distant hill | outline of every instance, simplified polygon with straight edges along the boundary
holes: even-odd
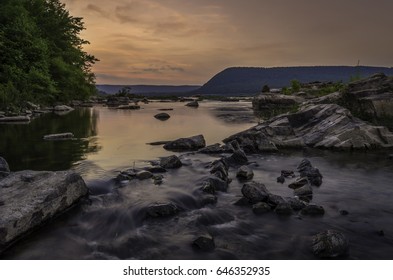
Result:
[[[358,66],[354,67],[348,66],[313,66],[309,67],[281,67],[267,68],[245,67],[238,67],[228,68],[217,74],[201,87],[194,93],[201,94],[234,95],[251,95],[261,92],[262,87],[266,84],[271,88],[279,88],[290,85],[290,81],[295,79],[303,83],[317,81],[325,82],[330,81],[336,82],[340,81],[347,82],[354,76],[366,77],[376,73],[382,72],[388,75],[393,75],[393,68],[380,67]]]
[[[200,86],[190,85],[175,86],[165,85],[96,85],[97,89],[108,94],[114,94],[125,87],[131,87],[131,93],[135,94],[139,94],[147,96],[158,95],[192,95],[194,91],[200,88]]]

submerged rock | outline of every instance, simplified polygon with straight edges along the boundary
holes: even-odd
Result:
[[[317,168],[314,168],[311,164],[311,162],[307,159],[303,159],[302,161],[297,168],[300,173],[301,177],[306,177],[308,181],[312,185],[316,186],[320,186],[322,183],[322,179],[323,177]]]
[[[67,133],[65,133],[53,134],[46,135],[42,138],[45,140],[68,140],[74,138],[74,134],[69,132]]]
[[[306,177],[301,177],[297,179],[296,180],[287,186],[292,189],[297,189],[302,187],[307,184],[308,184],[308,181]]]
[[[339,149],[341,150],[386,148],[393,147],[393,133],[389,131],[386,127],[372,125],[352,116],[349,110],[335,104],[313,104],[303,106],[298,112],[285,114],[274,117],[247,130],[231,136],[223,140],[224,144],[235,140],[239,143],[241,147],[250,152],[260,152],[264,151],[264,147],[261,143],[270,142],[278,148],[298,148],[307,146],[312,147],[328,149]]]
[[[312,204],[310,204],[308,205],[302,209],[300,213],[303,215],[315,216],[319,216],[324,215],[325,211],[323,207],[318,205]]]
[[[243,185],[241,191],[244,197],[247,198],[250,203],[264,202],[267,201],[268,197],[269,197],[269,193],[264,184],[253,181]]]
[[[282,176],[277,177],[277,182],[283,184],[285,181],[285,177],[281,175]]]
[[[2,157],[0,157],[0,179],[9,175],[10,173],[9,165],[8,164],[6,160]]]
[[[282,176],[286,178],[294,178],[295,176],[294,171],[290,170],[281,170],[281,176]]]
[[[177,205],[171,202],[167,203],[163,203],[157,202],[147,207],[146,212],[147,216],[153,218],[171,216],[177,214],[180,210]]]
[[[197,135],[192,137],[184,138],[180,138],[176,140],[167,143],[163,146],[165,150],[178,151],[192,151],[197,150],[206,146],[206,143],[204,138],[203,135]]]
[[[144,170],[140,171],[136,173],[136,178],[140,180],[143,180],[148,179],[153,177],[153,174],[151,172]]]
[[[236,177],[242,180],[251,180],[253,178],[254,174],[252,170],[252,169],[247,166],[244,165],[240,167],[237,172],[237,173]]]
[[[209,252],[207,251],[211,251],[215,249],[215,243],[213,237],[209,235],[202,235],[204,236],[200,236],[193,241],[192,244],[193,247],[202,251]]]
[[[67,209],[88,193],[88,190],[82,178],[76,173],[69,171],[59,171],[55,172],[41,171],[18,171],[10,174],[6,177],[0,180],[0,196],[4,203],[1,207],[0,224],[0,252],[9,244],[20,237],[43,224]]]
[[[281,202],[283,203],[278,204],[276,208],[275,207],[275,212],[280,215],[287,216],[292,214],[293,212],[292,208],[290,204],[291,203],[285,202]]]
[[[198,101],[195,100],[195,101],[190,102],[185,105],[186,106],[191,107],[195,107],[195,108],[199,107],[199,105]]]
[[[300,197],[312,196],[313,195],[313,191],[311,186],[308,184],[305,185],[299,188],[295,189],[294,190],[294,195]]]
[[[337,257],[344,256],[348,254],[349,248],[349,243],[346,237],[343,233],[333,230],[328,230],[323,232],[319,233],[312,238],[312,249],[315,256],[322,258],[333,258]]]
[[[171,156],[161,158],[160,162],[160,166],[167,169],[173,169],[180,168],[182,165],[182,163],[179,158],[175,155],[171,155]]]
[[[298,211],[306,207],[307,204],[303,201],[297,198],[288,198],[287,201],[291,206],[291,207],[294,211]]]
[[[260,202],[253,204],[252,207],[253,212],[258,215],[266,213],[271,211],[271,207],[268,203],[264,202]]]

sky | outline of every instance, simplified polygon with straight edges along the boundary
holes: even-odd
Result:
[[[93,68],[99,84],[201,85],[205,83],[214,75],[228,67],[239,66],[267,67],[290,66],[339,65],[356,66],[359,60],[361,65],[393,67],[393,37],[391,33],[393,25],[393,1],[387,0],[215,0],[63,0],[72,16],[84,18],[86,30],[80,35],[91,43],[85,46],[85,50],[94,55],[100,60]]]

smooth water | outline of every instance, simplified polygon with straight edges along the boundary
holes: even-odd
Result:
[[[6,259],[314,259],[311,249],[311,236],[326,229],[340,230],[348,237],[350,244],[349,259],[393,259],[393,161],[389,160],[386,153],[337,153],[309,150],[250,156],[250,166],[255,172],[254,180],[264,183],[272,193],[287,197],[293,196],[292,190],[287,187],[290,181],[280,184],[275,181],[282,169],[294,169],[304,157],[309,158],[314,166],[319,168],[323,176],[323,184],[314,190],[313,202],[323,206],[327,213],[322,217],[278,216],[274,212],[259,216],[255,215],[250,208],[233,205],[241,196],[242,183],[236,179],[236,169],[230,168],[231,183],[227,193],[218,193],[218,202],[214,205],[202,206],[199,189],[203,181],[209,174],[209,163],[218,157],[196,154],[184,154],[180,156],[185,165],[179,169],[164,173],[164,183],[158,187],[149,180],[134,180],[119,186],[114,179],[120,170],[128,167],[149,165],[145,160],[154,160],[161,156],[172,154],[159,146],[151,146],[144,143],[202,134],[211,145],[234,133],[250,127],[253,119],[249,103],[238,103],[204,102],[198,109],[188,108],[181,103],[154,103],[143,105],[144,109],[137,111],[121,111],[98,107],[93,109],[78,110],[61,117],[50,115],[37,119],[28,125],[1,126],[0,155],[6,158],[12,170],[33,169],[41,170],[45,169],[54,170],[71,168],[82,174],[91,192],[89,200],[34,233],[8,250],[2,257]],[[174,217],[159,219],[145,219],[145,206],[158,201],[173,201],[184,210]],[[215,237],[216,248],[212,253],[202,253],[194,250],[191,245],[193,239],[206,232]],[[73,132],[77,140],[62,142],[45,142],[41,140],[44,133]],[[153,116],[164,108],[174,108],[168,121],[157,121]],[[340,215],[340,210],[346,210],[350,213],[345,216]]]

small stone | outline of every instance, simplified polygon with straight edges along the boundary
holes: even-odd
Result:
[[[197,249],[203,251],[207,252],[215,249],[215,243],[213,237],[212,237],[209,235],[202,235],[204,236],[200,236],[192,242],[192,246]]]
[[[161,158],[160,162],[160,166],[167,169],[171,169],[180,168],[182,165],[182,163],[179,158],[175,155],[171,155],[171,156]]]
[[[163,181],[164,176],[162,175],[153,175],[152,179],[154,180],[154,184],[157,185],[161,185]]]
[[[345,216],[349,214],[350,213],[346,210],[341,210],[339,211],[340,215],[341,215]]]
[[[280,215],[290,215],[294,212],[293,211],[290,204],[288,202],[284,202],[279,204],[278,204],[276,208],[275,207],[275,212]]]
[[[252,170],[247,166],[244,165],[240,167],[237,172],[237,178],[244,180],[251,180],[253,178],[254,174]]]
[[[300,213],[303,215],[316,216],[324,215],[325,211],[323,207],[314,204],[310,204],[303,208]]]
[[[258,215],[266,213],[271,211],[271,206],[267,203],[263,202],[260,202],[253,204],[252,207],[253,212]]]
[[[154,118],[164,121],[169,119],[170,117],[170,115],[166,113],[158,113],[160,114],[156,114],[154,117]]]
[[[288,170],[282,170],[281,172],[281,176],[288,178],[294,178],[295,176],[294,171]]]
[[[211,194],[215,194],[215,189],[210,182],[206,181],[205,181],[202,186],[201,189],[203,192]]]
[[[310,185],[307,184],[307,185],[301,187],[294,190],[294,195],[299,197],[312,196],[313,192],[313,191]]]
[[[381,231],[378,231],[378,235],[381,236],[385,236],[385,234],[383,230],[379,230]]]
[[[306,207],[306,203],[303,201],[297,198],[288,198],[287,201],[291,206],[294,211],[298,211]]]
[[[146,213],[148,217],[152,217],[153,218],[171,216],[176,214],[179,212],[179,208],[175,204],[170,202],[171,203],[155,203],[147,207]]]
[[[243,185],[241,191],[244,197],[246,197],[250,202],[251,203],[255,203],[260,202],[267,201],[268,197],[269,197],[269,193],[264,184],[253,181]]]
[[[349,243],[347,239],[343,233],[333,230],[328,230],[315,235],[312,239],[312,248],[313,252],[317,257],[324,258],[333,258],[343,256],[347,254],[349,249]]]
[[[153,175],[151,172],[145,170],[141,170],[143,171],[139,171],[136,175],[136,178],[140,180],[143,180],[148,179],[154,176]]]
[[[281,176],[277,177],[277,182],[283,184],[285,182],[285,178],[282,174]]]
[[[292,189],[296,189],[301,187],[307,184],[308,184],[308,182],[307,178],[303,177],[301,178],[299,178],[295,180],[295,181],[290,184],[289,185],[288,187]]]
[[[195,108],[199,107],[199,105],[198,101],[193,101],[188,103],[184,106],[192,107],[196,107]]]

